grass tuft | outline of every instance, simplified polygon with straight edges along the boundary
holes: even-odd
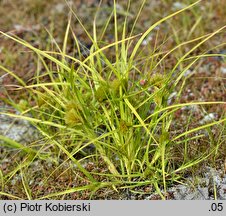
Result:
[[[121,26],[119,22],[119,16],[116,1],[114,2],[111,14],[102,32],[98,31],[96,24],[97,14],[94,20],[92,34],[87,30],[72,8],[65,34],[62,48],[57,44],[57,51],[41,50],[26,41],[11,34],[0,32],[4,36],[28,48],[36,54],[39,62],[45,70],[43,74],[36,73],[32,84],[27,84],[16,74],[2,66],[0,68],[17,80],[19,84],[13,87],[18,91],[26,91],[29,96],[29,100],[22,99],[19,104],[9,99],[11,105],[19,109],[20,114],[4,113],[0,111],[0,114],[29,121],[38,129],[46,142],[40,142],[38,147],[26,146],[2,136],[0,138],[7,147],[19,150],[30,156],[30,164],[37,160],[43,160],[47,155],[60,166],[68,161],[76,167],[79,177],[85,183],[68,189],[64,188],[59,191],[35,197],[28,183],[26,172],[27,166],[19,168],[23,187],[27,199],[47,199],[87,190],[96,192],[106,187],[114,190],[139,188],[149,185],[164,199],[168,187],[183,178],[185,172],[217,153],[222,143],[220,137],[216,145],[211,145],[209,149],[197,150],[198,154],[191,154],[193,143],[199,144],[200,138],[205,136],[207,131],[214,127],[221,126],[226,123],[225,112],[220,119],[200,125],[187,125],[179,131],[176,127],[176,113],[183,108],[197,106],[201,108],[208,106],[226,105],[224,101],[193,101],[185,103],[179,102],[187,78],[184,74],[198,64],[201,58],[212,56],[206,52],[196,56],[195,51],[213,37],[225,30],[224,26],[209,34],[178,43],[173,49],[162,52],[161,47],[157,47],[141,59],[142,43],[156,27],[183,12],[191,10],[200,3],[200,0],[161,19],[149,27],[146,31],[134,35],[135,25],[144,6],[145,0],[141,5],[139,12],[131,28],[128,21],[131,15],[129,12],[130,2],[127,10],[123,14],[124,20]],[[92,43],[87,55],[83,56],[78,38],[71,28],[71,21],[73,14]],[[77,56],[67,54],[67,45],[70,33],[74,39]],[[163,66],[167,64],[167,57],[177,51],[180,55],[170,69]],[[109,26],[113,22],[113,27],[114,42],[103,41]],[[89,170],[86,165],[87,161],[92,162],[97,167],[102,166],[101,171]],[[200,17],[196,22],[188,38],[190,38],[200,22]],[[191,48],[184,53],[182,47],[192,43]],[[16,196],[0,192],[0,194],[12,198],[20,199]],[[1,173],[1,184],[7,181],[7,177]],[[169,102],[171,95],[176,92],[174,102]],[[47,179],[53,174],[48,173]],[[181,151],[178,156],[178,147]]]

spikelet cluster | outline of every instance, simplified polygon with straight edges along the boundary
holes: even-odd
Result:
[[[84,121],[81,114],[81,107],[78,103],[74,102],[69,102],[66,106],[66,110],[64,120],[65,120],[65,124],[71,127],[75,127],[76,125],[80,125],[84,123]]]
[[[97,101],[102,102],[107,99],[113,97],[119,97],[120,93],[120,88],[122,88],[122,92],[124,93],[127,89],[128,85],[128,83],[126,79],[115,79],[109,82],[103,83],[101,83],[101,84],[98,89],[97,89],[95,93],[95,97]]]
[[[152,76],[150,80],[150,84],[154,87],[154,92],[155,90],[156,94],[154,98],[154,102],[157,104],[155,105],[162,106],[163,103],[165,99],[169,93],[169,91],[165,88],[164,87],[166,79],[166,77],[164,75],[160,74],[156,74]]]

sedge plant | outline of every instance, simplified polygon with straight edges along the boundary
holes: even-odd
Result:
[[[44,73],[37,73],[33,83],[28,85],[14,73],[1,65],[0,68],[17,79],[16,91],[25,90],[29,93],[29,101],[21,100],[19,104],[11,100],[7,101],[22,114],[0,113],[8,116],[27,120],[37,128],[45,141],[40,144],[39,148],[16,143],[4,137],[0,137],[9,146],[20,149],[30,156],[28,164],[24,164],[25,168],[36,159],[45,161],[47,157],[55,161],[60,166],[70,160],[83,175],[88,183],[86,185],[67,189],[36,198],[41,199],[51,198],[83,190],[89,190],[95,192],[102,187],[110,187],[115,190],[129,188],[132,192],[133,188],[151,185],[156,192],[163,198],[169,184],[179,182],[186,170],[200,163],[216,152],[220,145],[214,146],[209,150],[202,152],[196,157],[188,158],[187,149],[189,145],[189,140],[196,141],[205,133],[196,134],[196,132],[205,130],[217,125],[225,124],[226,119],[224,115],[218,120],[191,129],[187,127],[183,132],[175,133],[172,128],[175,121],[175,112],[184,107],[226,104],[222,101],[197,101],[185,103],[179,103],[180,96],[186,81],[185,72],[195,65],[199,60],[212,54],[193,55],[194,51],[207,41],[224,30],[225,26],[211,33],[180,43],[172,49],[164,53],[157,49],[144,58],[140,58],[142,43],[157,26],[184,11],[196,6],[200,1],[194,3],[163,18],[141,33],[134,35],[135,26],[145,4],[144,0],[131,28],[129,28],[129,16],[130,0],[127,9],[124,13],[124,21],[119,31],[118,14],[115,0],[111,15],[100,33],[96,27],[96,19],[98,19],[98,10],[93,22],[93,30],[90,34],[75,12],[71,8],[71,15],[77,19],[92,44],[84,57],[81,48],[81,43],[71,28],[71,16],[66,29],[62,48],[56,43],[57,51],[47,51],[39,49],[18,37],[1,32],[2,36],[9,38],[28,48],[37,54],[38,62],[45,69]],[[181,56],[170,70],[158,70],[159,66],[171,55],[179,49]],[[84,165],[86,161],[92,161],[97,167],[102,160],[106,168],[100,173],[88,171]],[[182,147],[185,159],[175,165],[172,151],[176,145]],[[67,54],[67,44],[70,33],[73,37],[76,47],[76,57]],[[111,23],[114,27],[114,42],[108,43],[102,41]],[[29,199],[33,198],[31,191],[22,177],[24,188]],[[177,89],[177,93],[174,103],[169,103],[170,95]],[[192,46],[184,54],[182,48],[188,44]],[[106,179],[105,181],[97,181],[99,176]],[[21,164],[17,169],[25,173]],[[7,177],[1,176],[2,181],[7,181]],[[14,198],[13,194],[7,195]],[[62,154],[64,159],[60,161]],[[2,190],[1,194],[6,195]]]

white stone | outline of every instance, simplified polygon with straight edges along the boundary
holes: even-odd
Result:
[[[198,122],[201,124],[203,124],[211,121],[215,119],[215,113],[211,113],[205,116],[204,117],[203,119]]]
[[[173,9],[175,10],[179,10],[187,6],[183,3],[179,2],[174,2],[173,5]]]
[[[226,74],[226,67],[221,67],[221,72],[224,74]]]

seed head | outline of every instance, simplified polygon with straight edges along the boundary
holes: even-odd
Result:
[[[66,125],[71,126],[69,127],[74,127],[74,126],[82,124],[83,122],[82,116],[80,115],[79,114],[75,109],[72,109],[66,112],[64,120],[65,120]]]

